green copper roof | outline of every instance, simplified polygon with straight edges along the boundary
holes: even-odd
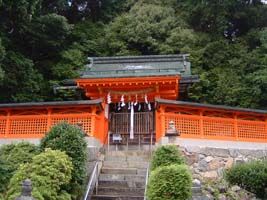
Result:
[[[179,55],[161,55],[139,56],[133,56],[111,57],[97,57],[87,58],[91,62],[86,67],[85,71],[81,72],[81,78],[89,78],[122,77],[148,76],[174,75],[189,76],[191,75],[191,66],[188,60],[189,55],[185,54]]]

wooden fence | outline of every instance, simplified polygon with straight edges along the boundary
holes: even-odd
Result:
[[[167,131],[169,122],[174,121],[177,130],[181,133],[181,137],[199,138],[208,139],[227,140],[244,141],[267,142],[267,121],[246,120],[234,118],[211,117],[205,116],[193,115],[179,114],[165,113],[161,115],[163,115],[165,123],[163,129],[160,129]]]
[[[43,137],[45,133],[49,131],[51,127],[60,122],[65,121],[71,124],[81,124],[83,129],[88,135],[92,135],[92,121],[93,115],[90,113],[80,113],[78,114],[51,114],[43,115],[30,115],[0,116],[0,138],[39,138]]]

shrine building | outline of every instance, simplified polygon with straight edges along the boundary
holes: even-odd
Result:
[[[193,83],[198,82],[198,77],[191,74],[191,67],[188,55],[178,55],[139,56],[119,57],[100,57],[90,58],[90,62],[79,78],[73,80],[70,86],[84,91],[87,99],[79,101],[73,101],[26,103],[0,104],[0,139],[7,139],[42,138],[50,129],[54,125],[62,121],[81,126],[87,136],[93,138],[102,144],[115,142],[115,139],[124,144],[146,144],[158,142],[172,128],[183,138],[191,138],[238,141],[267,142],[267,111],[216,105],[196,103],[184,101],[187,95],[188,89]]]

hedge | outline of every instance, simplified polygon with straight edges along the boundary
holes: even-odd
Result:
[[[233,184],[239,185],[241,187],[251,192],[256,194],[258,198],[267,198],[267,194],[265,194],[265,190],[267,187],[267,160],[262,160],[264,161],[253,161],[246,163],[238,164],[234,166],[225,173],[225,176],[226,180]]]
[[[148,185],[147,196],[149,200],[188,200],[191,196],[192,179],[188,168],[184,165],[171,165],[169,166],[165,166],[159,167],[152,171],[150,176]]]
[[[164,145],[166,146],[161,146],[154,151],[151,163],[151,170],[153,170],[161,166],[167,166],[173,164],[185,164],[185,160],[181,153],[175,145]]]

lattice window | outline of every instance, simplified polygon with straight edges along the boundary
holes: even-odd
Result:
[[[6,124],[6,119],[0,119],[0,136],[4,135],[5,134]]]
[[[169,127],[169,122],[174,120],[176,129],[181,133],[179,134],[190,135],[199,135],[200,133],[199,124],[199,120],[195,118],[190,117],[182,115],[177,115],[173,116],[166,116],[165,124],[166,132]]]
[[[82,129],[89,135],[91,135],[91,116],[70,116],[72,117],[61,115],[63,116],[54,117],[53,115],[51,118],[51,125],[53,126],[59,123],[64,121],[74,125],[80,124],[82,125]]]
[[[219,138],[220,137],[233,137],[235,136],[234,131],[234,124],[233,120],[229,121],[228,121],[221,119],[206,119],[204,116],[203,118],[203,132],[204,136],[215,136]]]
[[[10,119],[10,129],[9,134],[19,135],[20,134],[31,135],[44,134],[47,130],[47,119],[45,118],[30,118],[28,119]]]
[[[255,139],[267,139],[266,124],[263,122],[258,122],[248,121],[238,120],[238,137],[242,138]]]

